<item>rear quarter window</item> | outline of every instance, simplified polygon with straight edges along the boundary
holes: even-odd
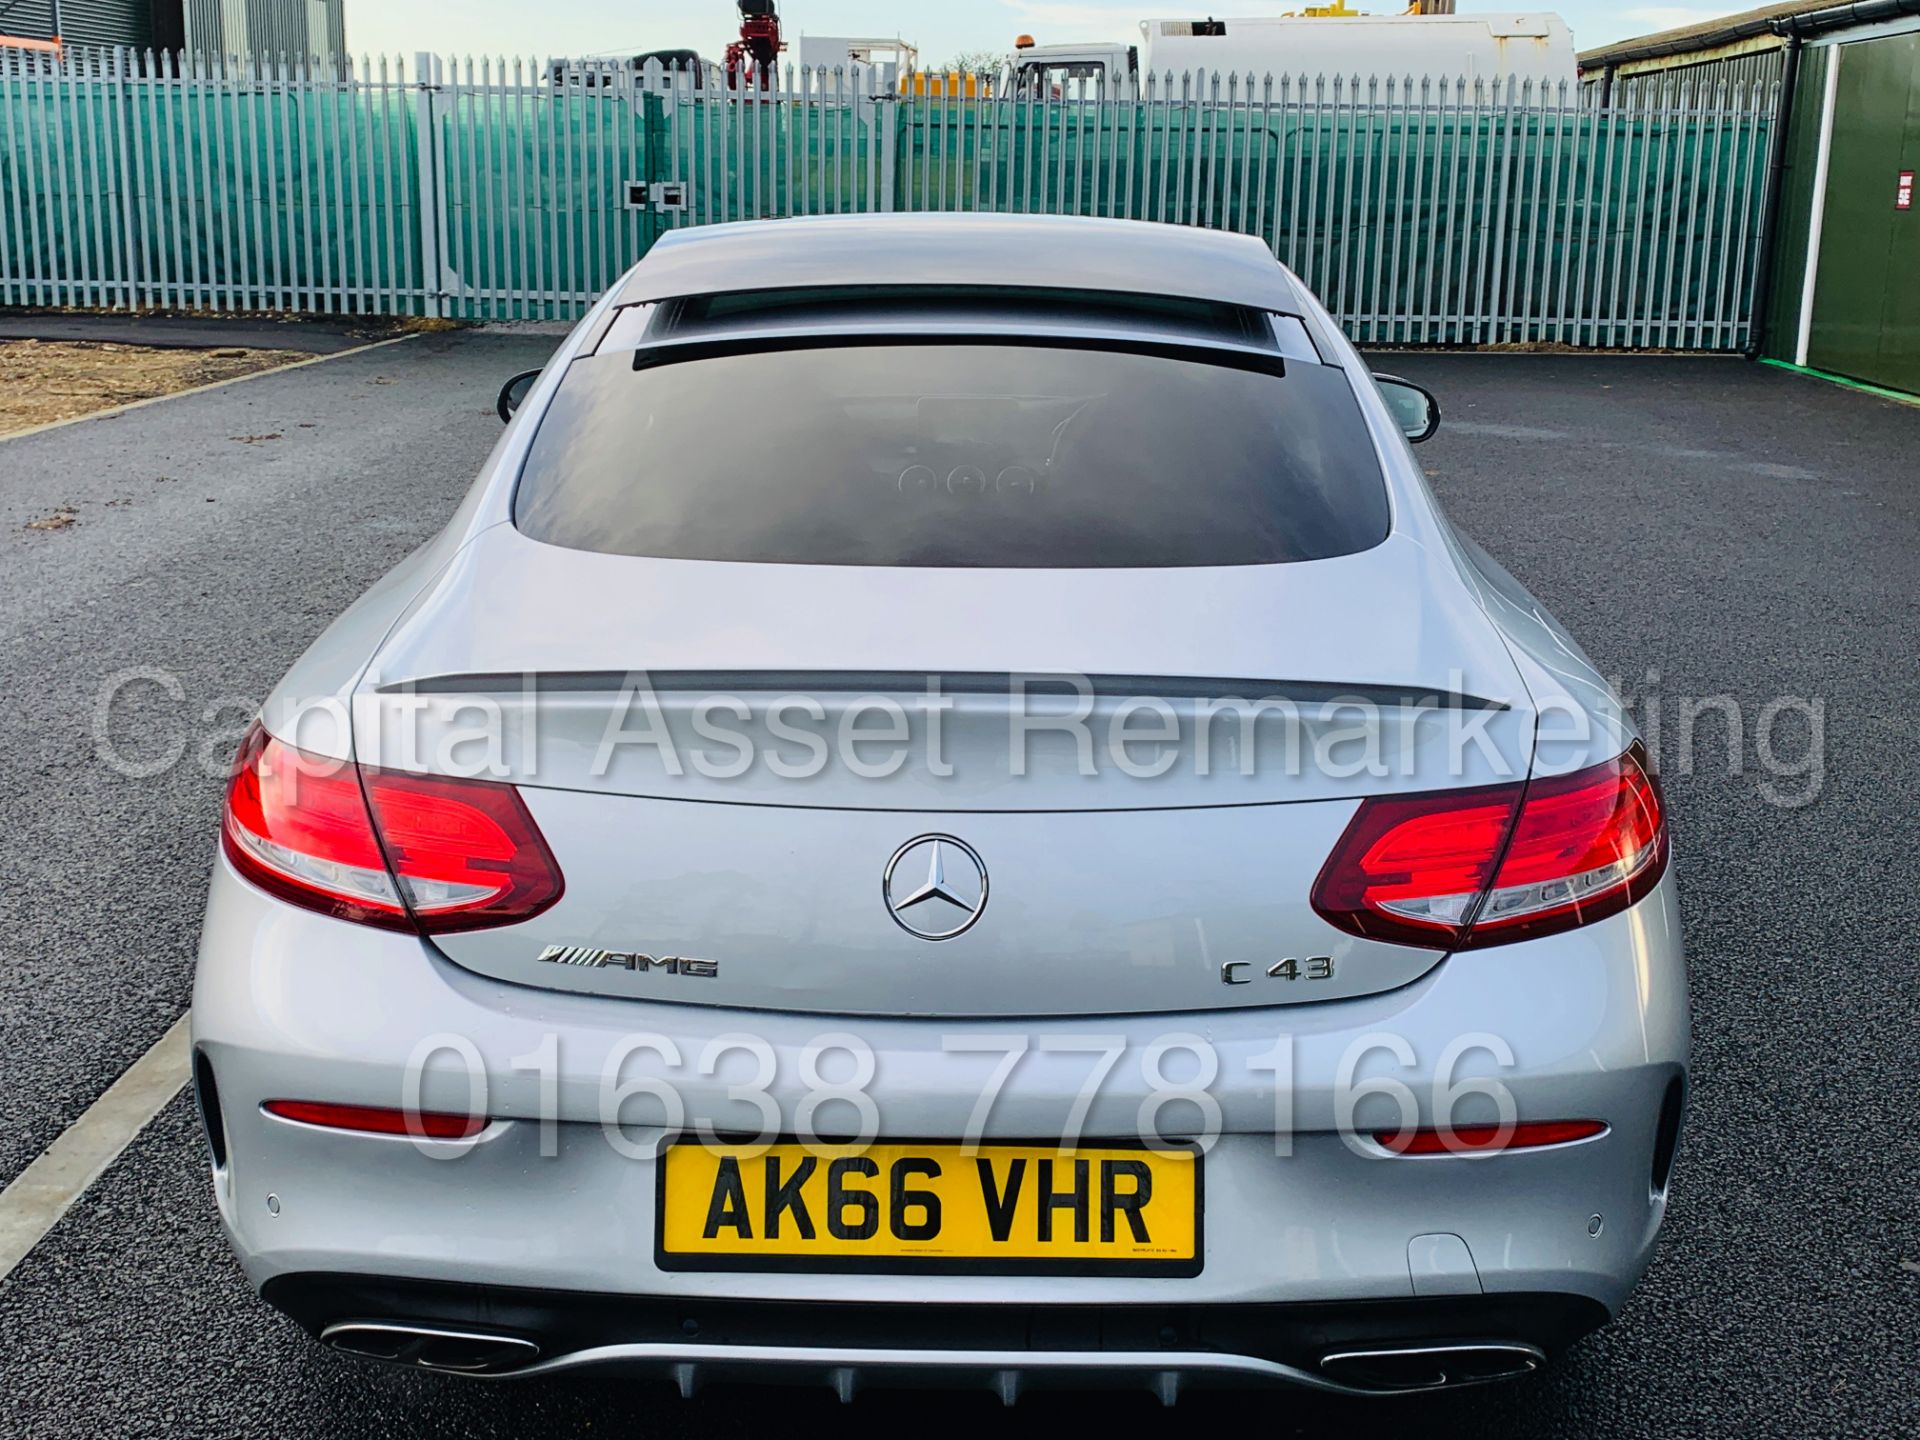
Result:
[[[882,566],[1099,568],[1269,564],[1330,558],[1369,548],[1386,537],[1390,515],[1385,482],[1359,407],[1341,370],[1289,362],[1283,374],[1146,353],[994,344],[886,345],[733,353],[636,368],[630,353],[574,361],[538,429],[516,491],[514,523],[531,538],[567,548],[633,556],[745,562]]]

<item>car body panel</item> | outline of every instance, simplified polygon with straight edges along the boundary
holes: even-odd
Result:
[[[1282,1004],[1390,989],[1414,978],[1440,954],[1336,932],[1307,904],[1314,877],[1362,795],[1511,783],[1528,773],[1533,713],[1508,651],[1465,585],[1427,549],[1399,536],[1351,557],[1291,564],[1157,570],[996,570],[740,564],[601,555],[545,546],[498,525],[463,549],[382,646],[356,697],[354,755],[368,765],[507,778],[521,786],[568,882],[561,904],[525,923],[440,937],[444,954],[494,977],[625,997],[635,992],[629,970],[542,963],[552,945],[715,961],[718,975],[671,990],[681,1002],[841,1013],[1085,1014]],[[963,694],[933,735],[912,723],[871,769],[828,746],[855,707],[889,703],[910,718],[917,698],[858,678],[924,672],[937,684],[988,672],[1109,677],[1120,696],[1165,681],[1175,745],[1116,750],[1113,701],[1009,702],[1006,696]],[[924,833],[950,833],[981,849],[999,890],[979,925],[935,954],[892,922],[880,894],[881,873],[897,847]],[[820,768],[793,775],[807,753],[772,731],[793,694],[822,709]],[[1244,983],[1286,960],[1319,956],[1335,973],[1318,983]],[[781,807],[777,823],[742,824],[740,805]],[[1079,731],[1039,727],[1037,710],[1068,721],[1087,713]],[[501,730],[504,746],[466,743],[478,725]],[[744,753],[714,741],[715,706]]]
[[[919,814],[828,808],[783,808],[756,825],[737,807],[526,789],[521,793],[568,876],[568,892],[555,907],[527,923],[436,937],[442,954],[494,978],[630,999],[836,1014],[1070,1016],[1301,1004],[1391,989],[1418,978],[1443,952],[1369,940],[1333,928],[1307,902],[1312,879],[1354,812],[1352,803],[1225,807],[1194,811]],[[977,851],[990,869],[990,899],[965,932],[935,945],[897,925],[881,893],[889,858],[915,837],[946,831]],[[543,961],[552,945],[690,958],[709,963],[695,973]],[[982,887],[958,877],[958,856],[946,868],[970,903]],[[910,880],[917,885],[929,869],[924,857]]]
[[[215,1180],[224,1221],[250,1278],[323,1270],[654,1294],[968,1302],[1305,1301],[1412,1294],[1407,1243],[1429,1231],[1463,1236],[1486,1291],[1572,1291],[1616,1311],[1647,1262],[1666,1199],[1648,1184],[1660,1094],[1687,1061],[1685,976],[1665,961],[1679,937],[1670,879],[1631,911],[1549,940],[1458,955],[1392,994],[1275,1011],[1124,1017],[1022,1032],[1033,1045],[978,1129],[985,1139],[1060,1136],[1103,1044],[1122,1050],[1083,1116],[1087,1137],[1134,1135],[1153,1088],[1142,1070],[1145,1050],[1169,1034],[1203,1040],[1217,1058],[1221,1140],[1207,1157],[1207,1266],[1192,1280],[954,1275],[665,1274],[652,1263],[653,1162],[617,1153],[600,1129],[609,1063],[628,1047],[622,1078],[670,1078],[688,1114],[753,1132],[757,1112],[729,1091],[753,1079],[752,1056],[715,1048],[750,1032],[773,1049],[771,1097],[788,1128],[808,1094],[802,1052],[850,1022],[528,990],[465,972],[411,937],[365,930],[272,902],[220,861],[216,869],[194,1000],[194,1039],[218,1073],[231,1159]],[[1523,1116],[1600,1115],[1612,1128],[1602,1140],[1507,1156],[1407,1158],[1357,1152],[1339,1138],[1341,1076],[1350,1056],[1360,1076],[1394,1075],[1414,1091],[1422,1124],[1434,1123],[1437,1085],[1493,1075],[1509,1087]],[[962,1136],[1010,1034],[1006,1021],[870,1017],[852,1023],[874,1054],[882,1137]],[[257,1105],[274,1096],[322,1095],[342,1103],[393,1105],[410,1061],[421,1064],[421,1107],[460,1111],[470,1103],[468,1070],[445,1037],[461,1036],[486,1076],[485,1111],[497,1121],[470,1144],[330,1133],[264,1116]],[[632,1149],[648,1156],[664,1136],[658,1104],[637,1096],[618,1111]],[[1513,1064],[1457,1045],[1473,1035],[1511,1038]],[[1393,1125],[1393,1107],[1376,1095],[1357,1110],[1359,1123]],[[1376,1045],[1382,1035],[1404,1039],[1415,1059],[1405,1066]],[[541,1115],[553,1116],[558,1156],[541,1158]],[[535,1058],[557,1036],[550,1083]],[[631,1048],[635,1036],[665,1040],[672,1052]],[[1276,1095],[1274,1063],[1292,1082]]]

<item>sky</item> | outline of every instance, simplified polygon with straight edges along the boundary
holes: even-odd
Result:
[[[717,60],[738,29],[732,0],[469,0],[457,5],[420,0],[345,0],[348,49],[357,54],[494,54],[549,58],[689,47]],[[1301,0],[1174,0],[1160,5],[1076,0],[780,0],[786,34],[900,36],[919,46],[923,64],[938,65],[965,51],[1007,52],[1016,33],[1032,33],[1041,44],[1137,40],[1140,19],[1277,14],[1301,8]],[[1640,5],[1612,0],[1560,0],[1552,6],[1572,27],[1580,49],[1744,9],[1758,0],[1732,0],[1726,5]],[[1393,14],[1403,7],[1395,0],[1353,0],[1354,8],[1372,13]],[[1464,0],[1462,11],[1524,8]]]

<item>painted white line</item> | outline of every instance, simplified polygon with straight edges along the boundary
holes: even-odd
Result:
[[[190,1067],[189,1017],[184,1015],[0,1194],[0,1279],[4,1279],[143,1129],[148,1122],[178,1094],[188,1079]]]
[[[0,445],[68,426],[109,418],[150,406],[334,360],[340,359],[419,338],[419,333],[410,333],[327,354],[317,355],[162,395],[153,396],[57,421],[53,421],[0,435]]]

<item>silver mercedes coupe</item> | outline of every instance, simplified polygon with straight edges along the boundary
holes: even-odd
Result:
[[[684,229],[665,238],[582,319],[545,368],[502,389],[503,437],[445,531],[372,588],[316,641],[268,699],[232,771],[192,1005],[196,1087],[225,1231],[262,1297],[341,1352],[480,1378],[622,1370],[693,1386],[725,1375],[857,1388],[871,1384],[1140,1387],[1170,1402],[1186,1385],[1277,1382],[1374,1397],[1524,1375],[1619,1311],[1655,1246],[1686,1101],[1689,1010],[1659,782],[1618,700],[1564,629],[1440,513],[1411,450],[1441,419],[1425,390],[1369,370],[1318,301],[1257,239],[1135,222],[989,215],[880,215]]]

